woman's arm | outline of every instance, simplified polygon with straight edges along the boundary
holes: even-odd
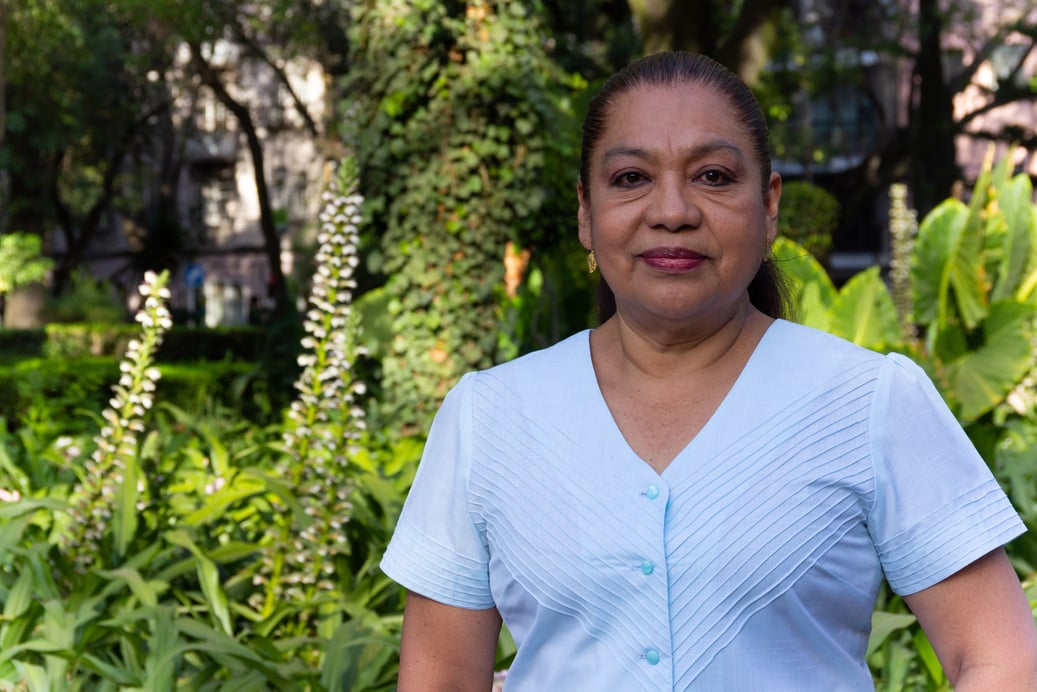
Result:
[[[1018,578],[1003,549],[997,549],[938,584],[906,597],[905,601],[917,617],[928,637],[951,683],[958,692],[975,690],[1020,691],[1037,691],[1037,626]]]
[[[399,692],[488,692],[492,686],[498,639],[501,627],[501,619],[496,609],[473,610],[449,606],[408,591],[405,605],[398,686]]]

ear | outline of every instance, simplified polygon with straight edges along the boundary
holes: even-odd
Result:
[[[588,251],[593,250],[593,245],[590,230],[590,212],[585,198],[583,185],[581,180],[577,180],[578,210],[578,236],[581,243]]]
[[[782,186],[781,176],[776,172],[772,172],[768,184],[764,199],[764,206],[766,221],[766,237],[768,246],[774,243],[777,235],[778,225],[778,219]]]

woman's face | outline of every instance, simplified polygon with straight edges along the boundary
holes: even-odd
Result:
[[[764,186],[750,138],[723,96],[696,83],[671,86],[640,86],[619,97],[610,110],[608,124],[590,158],[587,182],[579,184],[579,235],[584,247],[594,251],[601,273],[615,294],[618,312],[626,319],[653,320],[682,324],[687,320],[726,320],[748,305],[747,288],[776,235],[780,177],[773,173]]]

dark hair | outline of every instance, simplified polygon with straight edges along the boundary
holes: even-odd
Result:
[[[640,58],[609,78],[591,100],[583,124],[579,173],[585,202],[589,200],[589,168],[591,155],[607,126],[613,104],[629,91],[642,86],[674,86],[684,84],[695,84],[710,88],[723,97],[735,112],[738,122],[750,136],[760,171],[762,186],[761,194],[766,194],[771,174],[771,153],[768,128],[765,117],[753,93],[739,77],[718,62],[704,55],[678,51],[667,51]],[[772,262],[763,262],[748,288],[750,301],[757,309],[774,318],[786,316],[786,301],[782,278]],[[615,313],[615,297],[603,278],[599,283],[598,308],[599,318],[602,323]]]

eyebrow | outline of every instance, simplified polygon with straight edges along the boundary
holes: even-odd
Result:
[[[719,151],[726,151],[736,156],[739,160],[744,161],[745,158],[741,149],[733,144],[725,140],[717,140],[692,147],[687,151],[694,157],[699,157]],[[603,164],[614,158],[628,156],[648,160],[654,157],[648,150],[637,147],[620,145],[607,149],[604,153],[602,159]]]

